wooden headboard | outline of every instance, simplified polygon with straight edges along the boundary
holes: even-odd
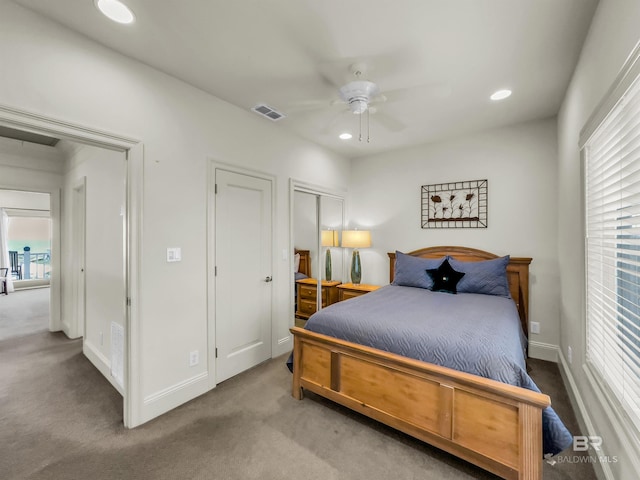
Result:
[[[300,262],[298,272],[303,273],[309,277],[312,277],[311,272],[311,265],[310,250],[304,250],[294,249],[294,254],[300,254]]]
[[[528,338],[529,328],[528,316],[529,306],[529,268],[532,258],[518,257],[510,257],[510,262],[507,267],[507,273],[510,291],[512,297],[516,303],[524,333]],[[460,261],[479,261],[488,260],[499,258],[499,255],[476,249],[466,247],[454,246],[435,246],[409,252],[408,255],[424,258],[439,258],[448,255]],[[390,282],[393,282],[395,266],[395,253],[388,253],[390,261]]]

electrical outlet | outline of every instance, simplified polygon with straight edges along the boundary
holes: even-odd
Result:
[[[540,333],[540,323],[538,322],[531,322],[531,333],[538,334]]]
[[[567,360],[569,363],[570,365],[572,362],[572,347],[570,346],[568,346],[567,351]]]
[[[190,352],[189,357],[189,366],[196,366],[199,362],[199,351],[197,350]]]

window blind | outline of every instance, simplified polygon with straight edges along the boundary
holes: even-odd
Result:
[[[640,81],[636,79],[595,130],[584,146],[585,170],[586,264],[587,361],[617,400],[638,430],[640,430]]]

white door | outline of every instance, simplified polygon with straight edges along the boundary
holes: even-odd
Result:
[[[271,208],[271,180],[215,169],[216,194],[215,199],[215,327],[217,357],[216,366],[216,382],[218,383],[271,358],[272,249],[271,244],[272,227]]]
[[[72,218],[72,237],[73,251],[72,256],[73,308],[73,315],[74,321],[71,327],[73,331],[77,332],[77,336],[84,336],[86,332],[85,323],[85,253],[86,223],[85,219],[86,203],[86,194],[85,179],[83,178],[82,183],[73,189]]]

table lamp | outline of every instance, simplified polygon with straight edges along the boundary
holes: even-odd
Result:
[[[351,271],[351,276],[352,284],[359,285],[362,277],[362,272],[360,258],[358,248],[366,248],[371,246],[371,237],[369,231],[353,230],[347,230],[342,232],[342,247],[353,248]]]

